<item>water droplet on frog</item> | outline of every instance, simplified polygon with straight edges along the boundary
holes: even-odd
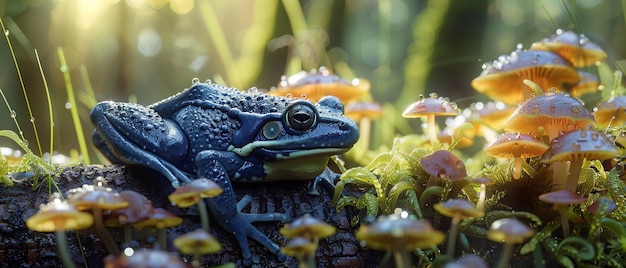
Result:
[[[200,83],[200,79],[198,78],[193,78],[191,83],[193,84],[191,85],[196,85]]]
[[[516,49],[519,50],[523,49],[523,44],[522,43],[518,43],[516,46]]]
[[[429,96],[431,98],[437,98],[438,97],[437,93],[430,93]]]
[[[210,84],[212,84],[212,80],[211,79],[207,79],[206,78],[205,83]]]
[[[252,87],[248,89],[248,93],[251,94],[258,94],[259,90],[258,92],[258,88],[254,87]]]

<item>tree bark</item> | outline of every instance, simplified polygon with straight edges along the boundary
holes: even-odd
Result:
[[[320,197],[306,194],[309,182],[281,182],[275,183],[236,184],[235,188],[238,199],[247,194],[253,196],[253,202],[243,211],[251,213],[284,212],[292,220],[306,213],[337,227],[337,234],[320,240],[316,258],[318,267],[377,267],[384,253],[362,249],[354,235],[355,228],[350,225],[351,211],[345,209],[337,212],[335,206],[331,205],[332,191],[320,188]],[[0,201],[0,263],[5,267],[41,267],[62,266],[57,254],[55,237],[53,233],[42,233],[29,230],[24,222],[37,211],[40,205],[48,202],[49,195],[46,183],[39,190],[33,190],[31,186],[32,180],[17,182],[12,186],[3,186]],[[133,190],[143,194],[157,207],[165,208],[183,218],[183,225],[167,230],[169,241],[180,234],[202,228],[196,207],[181,209],[168,204],[167,195],[174,191],[164,177],[153,171],[143,168],[126,168],[118,166],[80,165],[66,168],[57,179],[58,186],[63,192],[90,183],[98,176],[106,177],[110,187],[117,191]],[[90,229],[78,232],[70,231],[66,234],[73,261],[79,266],[102,267],[104,257],[108,254],[101,240],[93,233]],[[221,243],[223,248],[220,252],[205,257],[203,266],[212,266],[230,262],[241,265],[240,249],[233,236],[213,223],[211,231]],[[283,263],[278,263],[276,257],[255,241],[249,240],[253,256],[253,267],[297,267],[297,261],[290,257]],[[277,231],[284,224],[276,222],[254,224],[280,246],[284,245],[288,240]],[[151,233],[147,234],[143,231],[143,238],[138,240],[137,247],[152,247]],[[109,229],[114,236],[122,237],[121,230]],[[182,255],[183,260],[189,260],[192,256]],[[171,246],[170,251],[176,250]]]

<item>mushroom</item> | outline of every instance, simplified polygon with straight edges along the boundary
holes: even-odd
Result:
[[[149,218],[138,222],[132,225],[134,227],[138,229],[151,228],[156,229],[159,244],[162,249],[166,249],[166,236],[165,229],[170,227],[174,227],[180,225],[183,221],[183,219],[168,211],[162,208],[154,208],[153,213]]]
[[[477,203],[476,208],[482,211],[484,211],[484,205],[486,197],[486,185],[490,185],[495,183],[495,181],[489,178],[485,177],[480,177],[472,180],[472,182],[476,184],[480,184],[479,198]]]
[[[527,238],[531,237],[534,233],[527,225],[514,218],[505,218],[494,221],[491,225],[486,238],[496,242],[504,242],[504,247],[496,268],[504,268],[508,267],[513,251],[513,245],[523,243]]]
[[[619,126],[626,122],[626,96],[621,95],[612,97],[605,101],[599,102],[593,110],[593,114],[597,122],[598,126],[602,128],[606,128],[610,126]]]
[[[355,235],[359,240],[363,241],[365,245],[374,249],[391,251],[395,260],[395,267],[405,268],[406,267],[412,267],[409,252],[413,251],[418,248],[424,249],[439,245],[445,238],[445,234],[434,229],[428,220],[416,220],[406,217],[402,217],[396,214],[386,216],[379,216],[375,221],[368,225],[363,225],[356,231]]]
[[[361,142],[366,150],[369,146],[371,123],[372,120],[380,117],[383,112],[382,108],[379,103],[375,102],[350,102],[345,106],[345,110],[344,115],[352,119],[356,122],[359,122],[359,128],[360,136],[359,142]]]
[[[477,256],[473,254],[466,254],[459,258],[457,261],[453,262],[449,262],[444,265],[444,268],[488,268],[488,267],[484,260]]]
[[[202,255],[207,254],[215,253],[221,250],[222,246],[210,233],[204,229],[196,229],[195,231],[189,232],[179,236],[174,239],[173,242],[174,246],[179,249],[180,252],[184,254],[192,254],[193,256],[192,267],[201,267],[202,261]]]
[[[186,208],[193,205],[197,205],[201,220],[202,228],[208,231],[209,229],[209,216],[205,205],[202,201],[203,198],[207,198],[214,197],[222,193],[223,189],[216,183],[211,180],[204,178],[199,178],[177,188],[173,193],[168,196],[168,198],[172,204],[182,208]]]
[[[570,234],[569,221],[566,214],[565,209],[572,205],[576,205],[586,201],[587,199],[580,196],[576,194],[570,190],[565,189],[540,195],[539,198],[540,200],[554,205],[554,209],[560,213],[562,226],[564,237],[568,237]]]
[[[430,175],[427,185],[427,187],[433,186],[437,184],[441,178],[448,179],[452,181],[459,181],[464,179],[467,174],[464,162],[447,150],[440,150],[424,156],[420,161],[421,168],[428,174]]]
[[[504,125],[504,130],[510,132],[517,132],[540,137],[547,134],[549,142],[561,134],[579,129],[586,129],[590,127],[595,127],[596,123],[593,117],[584,106],[580,100],[572,97],[568,94],[552,90],[540,95],[535,96],[520,104],[516,110],[507,121]]]
[[[582,165],[584,159],[591,160],[604,160],[614,158],[617,154],[617,150],[615,146],[609,138],[604,133],[591,130],[577,130],[565,134],[554,139],[550,145],[550,148],[546,151],[542,157],[542,162],[547,163],[563,162],[570,161],[569,174],[566,179],[565,185],[560,189],[566,189],[575,193],[576,191]],[[561,184],[561,181],[554,181],[555,184]]]
[[[458,227],[461,220],[468,218],[480,218],[484,216],[484,211],[477,209],[473,204],[466,200],[462,199],[450,199],[446,201],[438,203],[434,205],[434,209],[440,213],[440,214],[451,218],[452,221],[448,237],[446,252],[451,259],[454,254],[455,246],[457,237]]]
[[[138,267],[163,268],[185,268],[189,267],[186,263],[181,260],[177,255],[163,250],[155,249],[146,249],[144,248],[136,251],[129,249],[125,254],[117,255],[108,255],[104,260],[104,268],[115,268]]]
[[[550,147],[548,145],[536,139],[531,136],[518,133],[504,133],[491,143],[485,146],[484,152],[493,157],[502,158],[514,158],[513,173],[513,179],[519,179],[521,174],[523,158],[530,158],[540,156]]]
[[[605,215],[609,214],[617,209],[617,204],[610,199],[605,197],[600,197],[590,205],[587,208],[587,210],[590,214],[595,215]]]
[[[98,177],[93,180],[93,185],[84,185],[79,188],[70,189],[67,193],[67,202],[74,205],[79,210],[83,211],[88,210],[92,210],[96,232],[107,248],[110,253],[115,255],[119,254],[119,248],[116,243],[107,231],[104,225],[103,217],[103,213],[108,213],[108,211],[128,207],[129,203],[120,197],[119,193],[115,192],[110,188],[106,187],[106,180],[102,177]]]
[[[477,91],[486,95],[495,100],[501,101],[507,104],[512,105],[517,104],[531,97],[532,91],[523,84],[523,80],[527,79],[535,82],[543,89],[555,87],[559,89],[568,88],[577,83],[582,79],[576,70],[567,60],[557,54],[548,51],[534,50],[527,50],[517,49],[510,54],[501,56],[496,60],[491,63],[487,63],[482,66],[483,70],[479,76],[472,80],[471,85]]]
[[[300,96],[315,102],[319,101],[322,97],[330,95],[335,96],[341,100],[345,104],[368,94],[370,87],[369,81],[365,79],[358,79],[348,80],[333,74],[332,71],[325,67],[321,67],[317,70],[313,69],[308,73],[304,71],[299,72],[289,77],[283,76],[279,85],[268,92],[269,95],[280,96]]]
[[[283,235],[289,238],[302,237],[310,239],[315,242],[319,239],[333,235],[336,231],[336,227],[333,226],[321,221],[307,213],[290,223],[286,223],[283,227],[278,230]]]
[[[435,143],[437,140],[437,127],[435,121],[435,116],[454,116],[458,114],[458,109],[456,103],[450,102],[448,98],[438,97],[436,93],[431,93],[429,97],[419,96],[419,100],[408,106],[402,114],[403,118],[409,118],[426,117],[427,124],[426,126],[429,139],[431,143]]]
[[[286,255],[296,257],[300,265],[298,266],[301,268],[311,268],[316,267],[314,259],[315,258],[311,258],[317,249],[317,245],[309,239],[302,237],[294,237],[289,240],[285,245],[280,251]]]
[[[151,201],[149,200],[143,195],[134,191],[127,190],[119,193],[120,198],[129,203],[129,206],[124,208],[114,210],[108,215],[104,221],[104,225],[111,227],[124,227],[124,242],[127,243],[131,241],[131,225],[142,220],[149,218],[153,212],[154,208]]]
[[[57,240],[57,248],[64,267],[75,267],[68,250],[66,234],[66,230],[81,230],[91,226],[94,220],[92,215],[88,213],[79,211],[72,205],[62,200],[60,194],[56,193],[51,196],[50,202],[46,204],[41,204],[39,211],[26,220],[27,227],[31,230],[39,232],[54,232]]]
[[[570,89],[569,92],[573,97],[577,98],[587,93],[592,93],[597,91],[601,88],[599,79],[596,75],[588,72],[582,71],[578,71],[580,76],[581,76],[581,80]]]
[[[530,48],[532,49],[552,51],[560,55],[568,60],[577,68],[595,65],[607,58],[607,54],[603,51],[601,47],[591,41],[583,34],[577,34],[571,31],[564,31],[561,29],[557,29],[556,33],[538,42],[533,43]]]

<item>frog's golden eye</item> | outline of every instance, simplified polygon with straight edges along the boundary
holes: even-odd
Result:
[[[317,119],[318,115],[316,110],[314,106],[310,102],[303,101],[299,102],[295,102],[290,105],[285,113],[284,119],[287,126],[293,130],[300,132],[307,131],[314,128],[317,123]]]
[[[263,126],[262,131],[263,136],[267,139],[271,140],[276,139],[279,135],[281,130],[280,125],[277,121],[269,121]]]

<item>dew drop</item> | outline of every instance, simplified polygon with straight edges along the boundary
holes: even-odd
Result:
[[[437,98],[438,97],[437,93],[430,93],[429,96],[431,98]]]
[[[10,34],[9,30],[5,30],[5,36],[8,36]]]
[[[16,118],[17,114],[15,110],[11,110],[10,113],[11,118]]]
[[[580,143],[573,143],[572,146],[572,151],[580,151],[581,147]]]
[[[30,120],[31,123],[34,123],[35,122],[35,118],[33,117],[31,117]]]
[[[64,107],[66,108],[64,109],[71,109],[72,108],[72,104],[70,102],[66,102]]]
[[[193,78],[192,81],[192,85],[196,85],[200,83],[200,79],[198,78]]]
[[[251,94],[258,94],[258,88],[254,87],[252,87],[248,89],[248,93]]]
[[[63,73],[68,71],[68,66],[66,65],[61,65],[60,67],[60,71],[63,72]]]
[[[212,80],[211,79],[207,79],[206,78],[205,83],[210,84],[212,84]]]

